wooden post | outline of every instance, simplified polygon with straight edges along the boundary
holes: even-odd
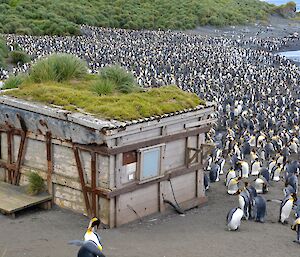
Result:
[[[7,149],[8,153],[7,158],[7,162],[8,166],[11,166],[12,162],[12,132],[13,131],[9,130],[7,132]],[[9,169],[7,169],[7,178],[6,178],[8,183],[12,183],[12,173],[11,175],[12,171]]]
[[[96,206],[97,202],[95,190],[96,188],[96,177],[97,179],[96,172],[96,154],[95,152],[91,152],[91,182],[92,200],[92,214],[93,216],[97,216],[97,210]]]
[[[14,174],[12,183],[15,185],[17,185],[19,184],[20,176],[20,170],[22,162],[24,157],[25,151],[26,133],[27,132],[23,131],[21,133],[21,140],[18,152],[17,162],[16,162]]]
[[[51,195],[53,194],[52,183],[53,166],[52,155],[52,137],[51,132],[47,132],[46,135],[46,145],[47,163],[47,186],[49,194]]]

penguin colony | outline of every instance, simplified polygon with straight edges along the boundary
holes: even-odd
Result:
[[[294,116],[298,109],[297,103],[291,108],[289,108],[278,117],[284,120],[277,121],[279,108],[275,107],[274,114],[270,108],[268,113],[272,119],[256,118],[265,112],[261,113],[249,108],[250,101],[233,102],[233,107],[236,108],[239,104],[243,105],[240,112],[235,113],[238,115],[230,115],[230,103],[226,104],[224,110],[220,108],[221,114],[219,118],[221,125],[223,121],[226,125],[226,131],[211,129],[207,136],[210,141],[215,141],[216,147],[208,157],[206,161],[206,170],[204,182],[207,191],[211,183],[221,181],[220,175],[227,173],[224,177],[224,184],[228,194],[237,197],[236,206],[229,211],[227,215],[227,224],[228,230],[238,230],[241,224],[241,219],[248,220],[252,219],[257,222],[265,223],[267,204],[264,195],[271,191],[273,186],[282,187],[282,200],[276,200],[268,199],[268,201],[277,201],[281,204],[278,207],[278,222],[284,224],[288,224],[288,220],[293,212],[295,219],[290,229],[297,231],[297,238],[294,242],[300,243],[300,200],[297,196],[298,190],[298,180],[300,164],[298,160],[299,139],[300,133],[298,118]],[[225,172],[224,169],[225,161],[230,168]],[[262,98],[262,102],[270,100]],[[282,99],[277,96],[276,99]],[[285,106],[284,102],[281,106]]]
[[[171,84],[175,84],[182,89],[196,94],[203,99],[216,102],[217,108],[215,115],[218,119],[216,127],[207,134],[207,141],[216,143],[217,147],[207,159],[206,175],[204,179],[205,188],[208,189],[210,183],[224,180],[227,193],[237,198],[236,206],[227,214],[227,225],[229,230],[236,230],[240,227],[241,219],[253,219],[258,222],[264,222],[267,214],[266,209],[267,202],[263,195],[271,191],[274,183],[283,190],[281,203],[278,207],[278,221],[285,224],[291,213],[295,213],[295,220],[291,228],[297,232],[297,242],[299,242],[300,206],[297,196],[298,190],[299,163],[296,156],[299,150],[300,124],[300,68],[290,60],[273,54],[291,41],[300,40],[296,38],[260,38],[255,36],[248,38],[231,39],[224,37],[213,37],[187,34],[179,32],[161,31],[139,31],[81,26],[83,35],[74,37],[4,35],[10,47],[17,44],[36,60],[51,53],[70,53],[87,60],[90,72],[95,73],[102,67],[112,64],[118,64],[134,74],[139,84],[145,87],[154,87]],[[13,70],[16,73],[27,71],[32,64],[26,64]],[[10,75],[2,69],[0,75],[5,79]],[[230,168],[225,170],[229,163]]]

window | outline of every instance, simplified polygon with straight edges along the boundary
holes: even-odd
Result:
[[[157,146],[149,148],[145,148],[140,150],[140,172],[139,176],[141,181],[150,179],[155,178],[161,175],[162,145],[158,146]]]

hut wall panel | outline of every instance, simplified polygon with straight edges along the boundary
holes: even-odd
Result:
[[[124,224],[137,219],[137,216],[131,208],[132,208],[137,212],[140,217],[143,217],[155,213],[159,211],[158,190],[158,184],[154,184],[154,185],[128,193],[120,195],[117,208],[117,221],[118,225]]]
[[[60,145],[53,145],[53,163],[54,173],[62,175],[68,177],[74,177],[78,178],[78,170],[77,168],[73,150],[70,148],[65,147]],[[86,166],[86,161],[85,163],[83,159],[82,161]],[[82,155],[81,158],[82,159]]]
[[[110,200],[109,200],[99,197],[98,203],[99,205],[99,212],[98,216],[100,219],[102,223],[109,225],[109,221],[110,205]]]
[[[173,134],[177,132],[178,133],[183,131],[184,129],[184,124],[182,123],[178,123],[180,124],[171,124],[166,126],[166,132],[169,136],[169,134]]]
[[[192,199],[196,197],[196,177],[195,173],[189,173],[191,174],[186,174],[182,176],[176,177],[171,179],[171,181],[176,199],[178,203],[187,201]],[[169,181],[163,181],[164,185],[164,187],[163,185],[164,191],[163,191],[165,199],[175,202],[171,187],[171,185]]]
[[[106,188],[109,188],[109,170],[110,166],[109,161],[109,157],[98,155],[97,156],[97,160],[98,182],[98,186]]]
[[[196,136],[192,136],[188,138],[188,142],[187,143],[188,147],[194,148],[198,148],[198,137]],[[197,154],[197,157],[189,164],[193,164],[198,162],[200,158],[199,159],[200,154]],[[190,151],[189,156],[190,159],[194,154],[195,153],[194,151]]]
[[[80,151],[80,155],[81,163],[84,173],[86,181],[86,183],[91,184],[91,156],[90,152],[84,151]],[[77,169],[76,170],[77,172]]]
[[[126,135],[122,136],[121,141],[122,145],[123,145],[140,142],[145,140],[155,138],[161,135],[161,128],[159,127],[151,130],[143,131],[139,131],[138,133],[127,136]]]
[[[165,157],[163,161],[163,172],[173,169],[184,166],[185,164],[186,144],[186,140],[184,139],[180,139],[166,144],[165,153]]]
[[[7,134],[5,133],[0,133],[1,139],[1,146],[0,144],[1,150],[1,156],[2,154],[1,159],[3,160],[7,160]]]
[[[27,138],[25,148],[24,160],[23,165],[42,170],[47,170],[47,162],[46,147],[46,143],[41,141],[31,139]],[[18,149],[14,148],[15,156],[17,156],[17,153]]]
[[[16,162],[18,155],[18,151],[20,146],[21,138],[19,135],[14,135],[13,138],[13,157],[12,155],[13,159],[12,157],[13,162]]]

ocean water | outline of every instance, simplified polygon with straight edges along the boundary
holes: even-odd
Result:
[[[294,61],[298,63],[300,63],[300,50],[296,51],[291,51],[278,53],[278,55],[285,56],[285,57]]]
[[[291,0],[266,0],[266,2],[277,5],[281,5],[286,3],[290,1]],[[294,0],[294,3],[295,1],[297,7],[297,11],[300,11],[300,0]]]

